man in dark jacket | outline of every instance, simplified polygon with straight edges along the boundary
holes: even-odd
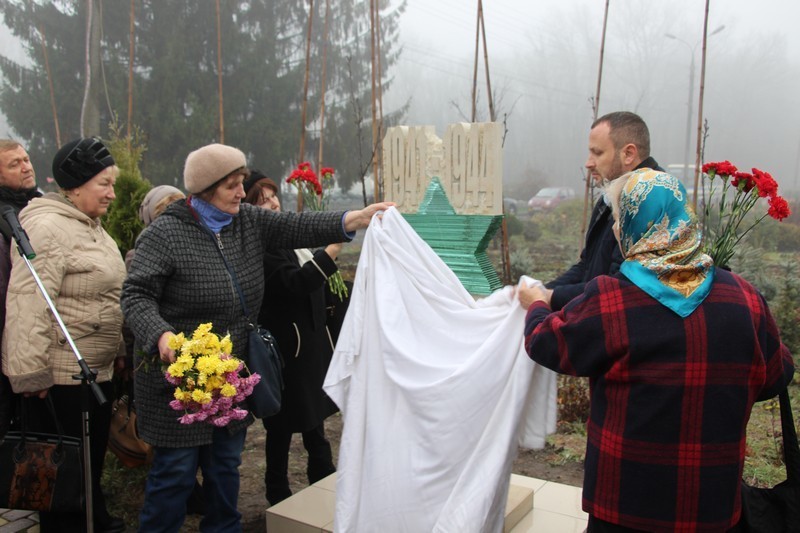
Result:
[[[0,139],[0,212],[7,206],[11,206],[17,215],[21,209],[27,205],[30,199],[42,195],[36,188],[35,175],[28,153],[18,142],[6,139]],[[11,237],[11,230],[4,218],[0,217],[0,232],[4,238],[0,238],[0,304],[0,337],[5,323],[5,302],[11,267],[11,261],[10,254],[14,244]],[[5,375],[0,375],[0,436],[5,435],[11,419],[11,388]]]
[[[596,186],[601,186],[633,170],[644,168],[662,170],[650,155],[650,139],[647,124],[637,115],[630,112],[613,112],[598,118],[592,125],[589,138],[589,153],[586,165]],[[578,262],[554,280],[546,284],[553,312],[559,310],[570,300],[583,292],[586,283],[599,275],[612,274],[618,271],[622,258],[617,242],[612,231],[613,221],[610,208],[602,196],[597,202],[592,212],[584,246]]]

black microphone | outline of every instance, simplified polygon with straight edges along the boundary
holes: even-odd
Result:
[[[2,215],[10,227],[14,239],[17,243],[20,254],[30,260],[36,257],[36,255],[30,243],[27,235],[20,223],[13,207],[6,205],[2,210]]]

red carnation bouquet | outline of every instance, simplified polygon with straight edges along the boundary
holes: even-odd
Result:
[[[335,169],[327,167],[320,168],[321,181],[308,162],[301,162],[285,181],[296,187],[303,200],[305,206],[314,211],[326,211],[328,199],[324,193],[332,187]],[[348,291],[340,272],[338,270],[328,278],[328,284],[331,291],[342,301],[347,297]]]
[[[706,245],[706,251],[718,265],[727,266],[734,253],[736,246],[748,232],[768,216],[780,221],[789,216],[791,212],[787,201],[778,194],[778,184],[769,173],[753,167],[751,173],[741,172],[728,161],[706,163],[701,170],[711,182],[704,208],[704,221]],[[744,220],[760,198],[766,198],[768,206],[767,212],[753,219],[751,224]],[[720,197],[715,199],[718,192]]]

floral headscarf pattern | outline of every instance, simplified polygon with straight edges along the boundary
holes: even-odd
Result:
[[[709,293],[713,280],[715,271],[711,257],[701,252],[702,230],[694,211],[687,201],[686,190],[676,178],[668,174],[650,169],[641,169],[631,173],[621,192],[619,202],[619,219],[620,241],[624,261],[619,270],[632,282],[661,303],[683,317],[690,315]]]

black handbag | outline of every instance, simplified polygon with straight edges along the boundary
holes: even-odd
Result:
[[[771,488],[753,488],[742,481],[742,517],[735,531],[753,533],[767,533],[800,532],[800,449],[794,424],[788,391],[784,389],[779,396],[785,465],[787,470],[787,480]]]
[[[248,344],[249,348],[247,362],[249,371],[258,373],[262,379],[254,388],[253,392],[247,399],[248,408],[253,415],[258,418],[265,418],[280,412],[282,391],[284,386],[282,373],[283,363],[276,341],[269,330],[253,323],[249,324]]]
[[[45,400],[56,424],[57,434],[48,434],[28,432],[24,400],[21,412],[21,431],[9,431],[0,443],[0,507],[12,509],[52,512],[84,512],[85,498],[82,459],[82,443],[80,438],[65,436],[61,424],[56,415],[52,399],[48,394]]]
[[[284,364],[277,343],[269,330],[259,325],[250,317],[243,294],[234,271],[230,266],[221,250],[217,245],[217,241],[211,230],[207,230],[221,257],[239,297],[243,313],[248,322],[248,355],[244,359],[248,369],[252,373],[259,373],[261,379],[246,400],[248,410],[257,418],[265,418],[276,414],[280,411],[282,392],[284,386],[282,371]]]

